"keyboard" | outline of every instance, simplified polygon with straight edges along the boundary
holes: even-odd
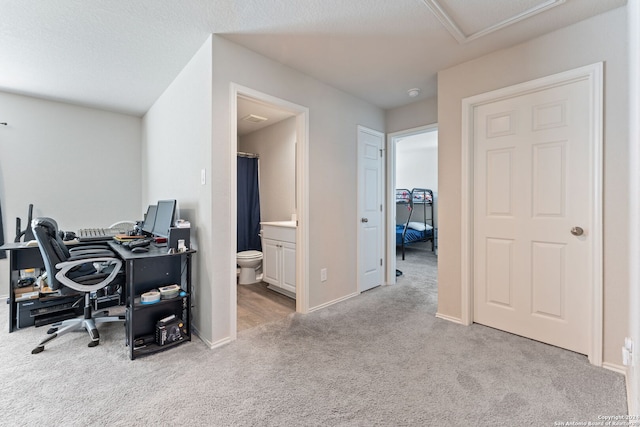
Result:
[[[80,242],[97,241],[109,241],[114,237],[119,234],[125,234],[128,232],[126,230],[115,228],[87,228],[85,229],[78,230],[77,234],[77,238]]]

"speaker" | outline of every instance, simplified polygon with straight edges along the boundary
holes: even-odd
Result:
[[[190,247],[190,228],[184,228],[170,227],[168,235],[168,248],[172,248],[178,251],[178,240],[184,240],[184,244],[188,251]]]

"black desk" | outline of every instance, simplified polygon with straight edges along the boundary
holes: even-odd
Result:
[[[112,250],[124,261],[126,278],[125,294],[126,318],[126,342],[129,347],[129,354],[131,359],[171,348],[184,342],[191,340],[191,258],[195,251],[191,250],[182,253],[168,254],[166,246],[149,245],[149,253],[134,253],[113,241],[108,243]],[[45,268],[38,246],[28,246],[24,243],[7,243],[0,248],[9,251],[10,272],[9,291],[9,332],[13,332],[17,326],[17,304],[15,300],[14,287],[20,278],[20,270],[31,268]],[[139,340],[155,335],[156,321],[173,314],[184,322],[183,339],[161,347],[154,343],[136,344]],[[158,302],[154,304],[140,304],[140,295],[152,289],[172,284],[178,284],[184,292],[184,296]]]
[[[30,246],[25,242],[20,242],[16,243],[8,243],[0,247],[0,249],[9,251],[9,296],[8,300],[9,306],[9,333],[18,328],[18,308],[14,293],[14,289],[20,278],[20,270],[32,268],[37,268],[44,272],[44,263],[38,246]],[[87,244],[95,244],[100,242],[91,242],[81,243],[76,240],[65,242],[68,246],[73,246]],[[44,322],[41,324],[51,323],[62,320],[64,316],[60,317],[52,314],[49,322]],[[67,318],[72,317],[76,314],[70,312],[73,310],[64,310],[69,312]],[[57,298],[62,302],[69,298]],[[53,298],[47,298],[50,302]]]
[[[148,247],[150,252],[135,253],[115,242],[109,242],[111,249],[124,261],[126,278],[126,341],[129,348],[129,355],[131,359],[171,348],[184,342],[191,340],[191,258],[194,250],[179,253],[169,254],[167,246],[157,246],[153,243]],[[157,321],[170,315],[174,315],[183,322],[182,332],[182,339],[162,346],[150,341],[154,338]],[[183,296],[165,300],[152,304],[141,304],[140,297],[143,293],[172,284],[178,284],[184,292]]]
[[[39,250],[38,246],[27,246],[26,243],[8,243],[0,247],[0,249],[9,251],[9,312],[10,319],[9,322],[9,333],[13,332],[17,326],[17,307],[15,299],[14,288],[15,284],[20,280],[20,270],[35,268],[44,269],[44,263]]]

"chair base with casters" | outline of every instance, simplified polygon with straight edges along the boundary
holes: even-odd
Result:
[[[65,287],[84,294],[84,313],[83,317],[65,320],[55,324],[48,332],[46,337],[32,350],[32,354],[40,353],[45,349],[45,345],[54,339],[68,332],[85,329],[90,337],[89,347],[93,347],[99,344],[100,337],[97,328],[98,324],[109,322],[125,322],[125,316],[109,316],[107,312],[92,313],[91,294],[105,292],[109,287],[113,290],[123,285],[124,281],[121,272],[122,262],[113,252],[104,247],[97,247],[91,246],[69,251],[59,237],[56,222],[48,218],[39,218],[32,221],[32,228],[40,249],[47,273],[47,280],[50,287],[55,290]]]
[[[100,338],[97,326],[98,324],[112,322],[124,322],[125,315],[115,316],[109,316],[107,311],[92,314],[90,296],[87,292],[84,297],[85,302],[84,311],[84,316],[80,318],[69,319],[53,324],[51,328],[47,331],[47,336],[39,343],[37,347],[32,350],[31,354],[37,354],[43,351],[47,343],[64,334],[82,329],[83,327],[88,333],[91,340],[88,344],[88,347],[94,347],[99,344]]]

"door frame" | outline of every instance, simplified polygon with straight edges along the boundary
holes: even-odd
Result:
[[[385,270],[387,263],[384,258],[386,257],[385,244],[386,233],[384,233],[385,223],[385,214],[387,210],[387,204],[384,195],[384,185],[385,165],[384,157],[385,147],[385,133],[360,125],[357,125],[356,145],[357,175],[357,200],[356,207],[357,211],[356,218],[357,242],[357,293],[363,292],[361,286],[362,282],[361,271],[361,241],[362,233],[360,223],[360,191],[362,184],[360,180],[360,133],[362,132],[381,137],[381,156],[379,159],[379,165],[382,179],[380,181],[378,188],[379,197],[382,204],[380,229],[381,229],[378,245],[382,259],[380,278],[380,286],[385,284]]]
[[[628,264],[630,269],[629,282],[629,324],[630,336],[636,347],[640,344],[640,314],[637,309],[640,299],[640,267],[637,262],[640,257],[640,226],[636,220],[640,214],[640,173],[637,168],[640,163],[640,68],[640,3],[630,1],[627,7],[629,18],[629,80],[629,143],[630,151],[629,159],[630,163],[629,174],[629,206],[630,230],[629,234],[630,246]],[[635,363],[626,369],[627,381],[627,398],[629,414],[638,414],[640,410],[640,366]]]
[[[230,86],[230,115],[229,155],[230,185],[229,192],[231,206],[230,211],[230,230],[237,230],[237,156],[238,147],[237,128],[237,100],[238,96],[246,97],[293,113],[296,118],[296,211],[297,218],[296,239],[296,313],[309,313],[309,274],[308,270],[309,260],[309,125],[309,107],[302,106],[232,82]],[[231,233],[230,259],[232,260],[232,273],[229,278],[230,290],[230,329],[231,340],[235,340],[237,336],[237,303],[236,260],[237,238],[236,233]]]
[[[591,182],[592,188],[591,225],[593,241],[591,265],[593,281],[590,294],[589,351],[588,358],[593,365],[602,366],[603,340],[603,237],[602,201],[603,195],[602,185],[603,181],[603,63],[601,62],[470,97],[462,99],[461,224],[461,324],[468,325],[473,324],[474,312],[473,250],[474,246],[474,200],[473,187],[474,165],[474,126],[473,115],[476,107],[496,101],[515,97],[580,80],[588,80],[591,104],[590,113],[591,124],[590,135]]]
[[[395,230],[396,220],[395,199],[396,177],[396,145],[401,139],[420,134],[438,130],[438,123],[426,125],[395,132],[388,134],[386,143],[387,161],[386,168],[387,172],[386,185],[386,200],[388,208],[386,218],[386,238],[387,242],[386,249],[387,268],[386,281],[387,284],[397,284],[397,279],[395,273],[397,268],[396,255],[396,239]]]

